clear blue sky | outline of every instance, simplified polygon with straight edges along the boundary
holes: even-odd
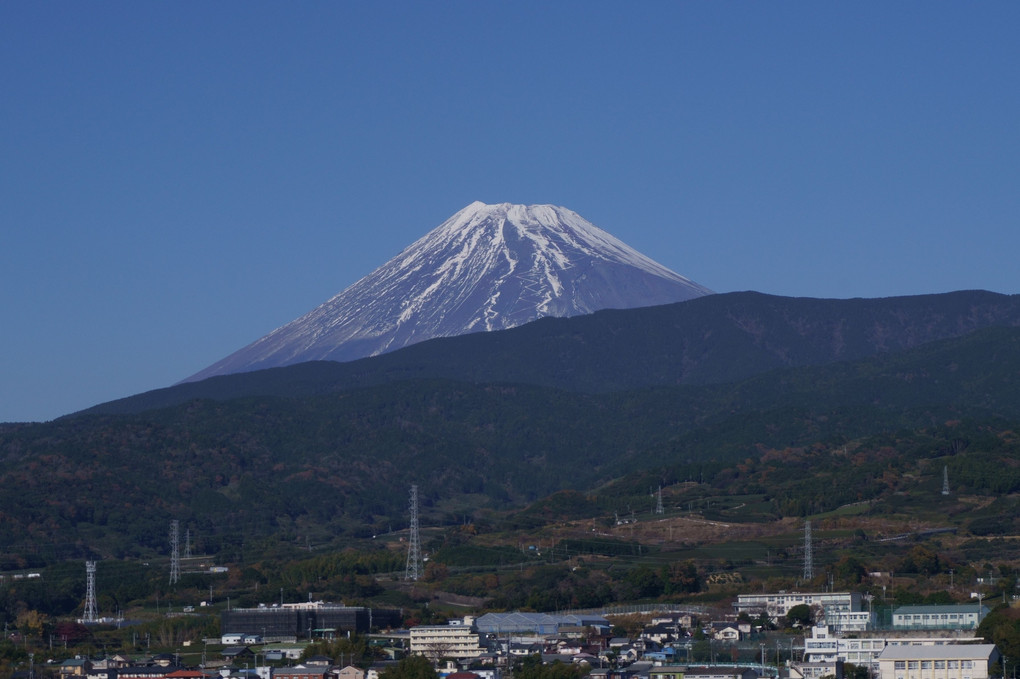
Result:
[[[1020,294],[1020,2],[571,2],[131,2],[2,2],[0,15],[0,421],[42,420],[178,381],[322,303],[472,201],[563,204],[662,263],[717,291],[754,290],[789,296],[880,297],[978,288]]]

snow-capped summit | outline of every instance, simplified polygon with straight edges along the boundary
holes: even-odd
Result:
[[[486,204],[474,201],[385,264],[307,314],[278,329],[188,379],[192,381],[218,375],[287,365],[312,360],[346,361],[390,351],[431,338],[514,327],[545,316],[574,316],[608,308],[629,308],[681,301],[713,293],[650,259],[566,208],[549,205]]]

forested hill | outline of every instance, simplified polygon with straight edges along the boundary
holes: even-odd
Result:
[[[898,455],[941,455],[940,446],[908,442],[903,452],[888,444],[890,435],[907,441],[917,431],[930,438],[952,421],[967,421],[986,443],[965,448],[967,454],[1002,455],[973,468],[992,469],[997,492],[1014,492],[1007,462],[1016,453],[1010,432],[1020,428],[1020,328],[989,328],[969,335],[857,361],[775,371],[729,385],[662,387],[589,395],[537,386],[413,380],[308,397],[250,397],[226,401],[200,400],[139,414],[81,416],[44,424],[0,426],[0,495],[3,499],[0,552],[21,563],[95,555],[147,554],[164,548],[167,522],[177,518],[195,530],[208,554],[231,549],[241,540],[320,541],[385,531],[406,521],[406,487],[419,484],[423,513],[433,523],[522,505],[564,488],[609,494],[608,487],[627,488],[626,477],[682,480],[691,468],[715,470],[713,480],[724,493],[736,477],[718,470],[738,464],[750,468],[773,451],[804,449],[824,457],[850,444],[866,460],[873,440],[882,440],[874,473],[881,474]],[[755,479],[756,486],[776,495],[776,513],[806,511],[803,493],[775,488],[792,480],[784,473]],[[811,498],[813,512],[844,499],[830,477]],[[832,465],[817,460],[796,473],[805,484]],[[987,478],[973,487],[989,488]]]
[[[546,318],[514,329],[433,340],[384,355],[347,363],[315,362],[277,369],[223,376],[153,391],[96,406],[84,413],[132,413],[184,403],[197,398],[228,399],[247,396],[307,396],[414,379],[448,379],[478,383],[519,383],[587,393],[601,393],[657,386],[727,384],[780,368],[821,365],[900,351],[945,338],[958,337],[989,326],[1020,326],[1020,297],[980,291],[890,298],[840,300],[780,297],[751,292],[712,295],[681,303],[637,309],[608,311],[566,319]]]

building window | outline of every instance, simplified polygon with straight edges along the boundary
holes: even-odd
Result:
[[[902,660],[898,660],[894,662],[894,669],[897,670],[905,670],[906,668],[906,662]]]
[[[912,660],[908,662],[908,669],[912,670],[916,670],[919,669],[919,661],[915,660]]]
[[[931,670],[932,668],[932,661],[930,660],[925,660],[921,661],[921,669],[924,670]]]
[[[949,660],[948,663],[948,669],[959,669],[959,661],[957,660]]]

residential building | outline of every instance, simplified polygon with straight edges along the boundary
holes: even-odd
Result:
[[[336,672],[337,679],[365,679],[366,673],[365,671],[352,665],[349,665]]]
[[[1001,657],[993,644],[953,644],[939,646],[926,646],[904,645],[887,647],[879,657],[879,672],[878,679],[988,679],[990,669]]]
[[[66,660],[60,665],[59,672],[60,679],[67,679],[73,677],[83,678],[87,676],[92,667],[92,665],[89,660],[79,657]]]
[[[710,623],[711,638],[715,640],[728,641],[739,641],[743,636],[737,624],[733,623],[717,622]]]
[[[676,624],[670,624],[659,623],[646,626],[639,636],[643,639],[650,640],[660,644],[668,643],[677,639],[681,636],[682,632]]]
[[[444,658],[461,659],[473,658],[482,654],[484,650],[480,644],[480,637],[473,626],[459,624],[457,625],[420,626],[410,628],[410,654],[427,656],[434,661]]]

